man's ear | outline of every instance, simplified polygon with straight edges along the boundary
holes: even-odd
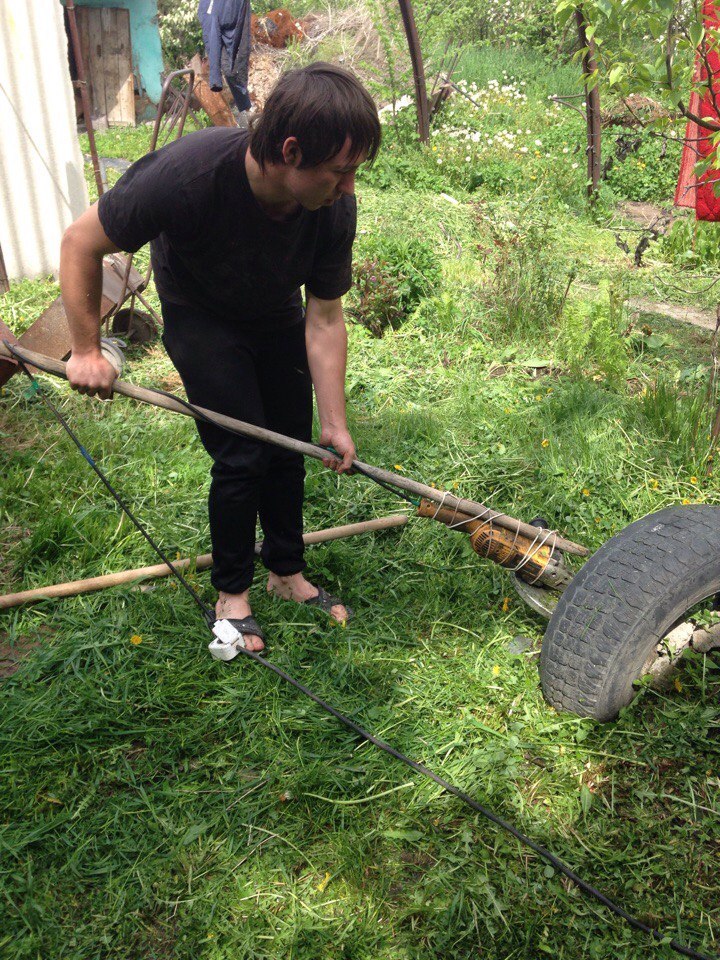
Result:
[[[300,146],[296,137],[290,137],[285,140],[282,149],[282,153],[283,159],[286,165],[296,168],[302,163],[302,153]]]

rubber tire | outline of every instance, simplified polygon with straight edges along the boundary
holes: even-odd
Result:
[[[590,558],[563,593],[546,630],[540,657],[540,678],[544,696],[553,707],[604,722],[615,719],[622,708],[631,702],[636,692],[633,686],[656,645],[692,606],[720,591],[720,506],[696,505],[667,508],[633,523],[609,541]]]

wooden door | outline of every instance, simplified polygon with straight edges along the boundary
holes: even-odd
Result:
[[[117,125],[135,125],[134,86],[130,34],[129,11],[121,8],[95,8],[76,6],[76,12],[90,100],[92,118],[95,129]]]

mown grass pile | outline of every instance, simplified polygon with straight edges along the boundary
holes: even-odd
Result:
[[[7,611],[0,621],[5,643],[39,642],[17,673],[0,683],[0,743],[3,777],[0,954],[14,958],[334,958],[633,958],[672,955],[614,920],[513,839],[354,737],[267,671],[241,659],[228,666],[208,659],[206,631],[190,598],[170,580]],[[712,412],[704,401],[711,335],[647,317],[635,320],[623,305],[628,294],[681,275],[655,248],[643,276],[614,244],[612,196],[590,218],[583,208],[582,125],[547,102],[553,84],[569,83],[569,73],[534,70],[529,60],[508,51],[473,56],[462,66],[471,97],[492,80],[522,94],[487,96],[488,109],[453,118],[468,102],[457,96],[442,122],[471,130],[467,144],[444,130],[424,152],[406,144],[402,118],[389,132],[384,156],[359,186],[357,264],[392,265],[387,277],[407,294],[401,323],[378,338],[355,294],[347,390],[351,423],[361,458],[493,504],[527,520],[538,515],[593,549],[644,513],[681,502],[719,502],[708,436]],[[355,607],[356,620],[342,630],[321,617],[265,596],[258,570],[253,604],[275,663],[401,750],[434,768],[570,863],[576,871],[652,925],[707,952],[716,952],[720,669],[713,657],[688,659],[671,694],[644,692],[616,723],[604,727],[550,710],[538,690],[537,654],[544,627],[516,599],[507,574],[478,560],[463,537],[417,519],[399,531],[310,549],[311,573]],[[0,400],[3,591],[9,591],[153,563],[155,558],[42,406],[16,376]],[[57,380],[42,381],[118,488],[171,556],[196,555],[209,549],[205,503],[208,463],[189,420],[120,400],[101,405],[73,394]],[[306,528],[350,522],[405,508],[360,477],[341,478],[308,464]],[[2,318],[20,331],[57,292],[53,284],[22,283],[3,298]],[[178,386],[161,347],[130,351],[128,378],[140,383]],[[431,285],[407,286],[419,261],[441,266]],[[205,600],[213,600],[207,574],[190,575]],[[701,282],[697,271],[683,275],[683,287]],[[397,254],[412,240],[412,264]]]

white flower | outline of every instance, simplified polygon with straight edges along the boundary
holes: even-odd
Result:
[[[566,154],[569,152],[569,148],[568,147],[564,147],[562,152],[564,153],[562,154]]]
[[[537,147],[542,146],[542,142],[540,139],[536,139],[534,142]]]
[[[572,169],[577,169],[578,167],[578,163],[573,163],[571,166]]]
[[[526,153],[528,152],[528,148],[524,146],[519,148],[521,153]]]

